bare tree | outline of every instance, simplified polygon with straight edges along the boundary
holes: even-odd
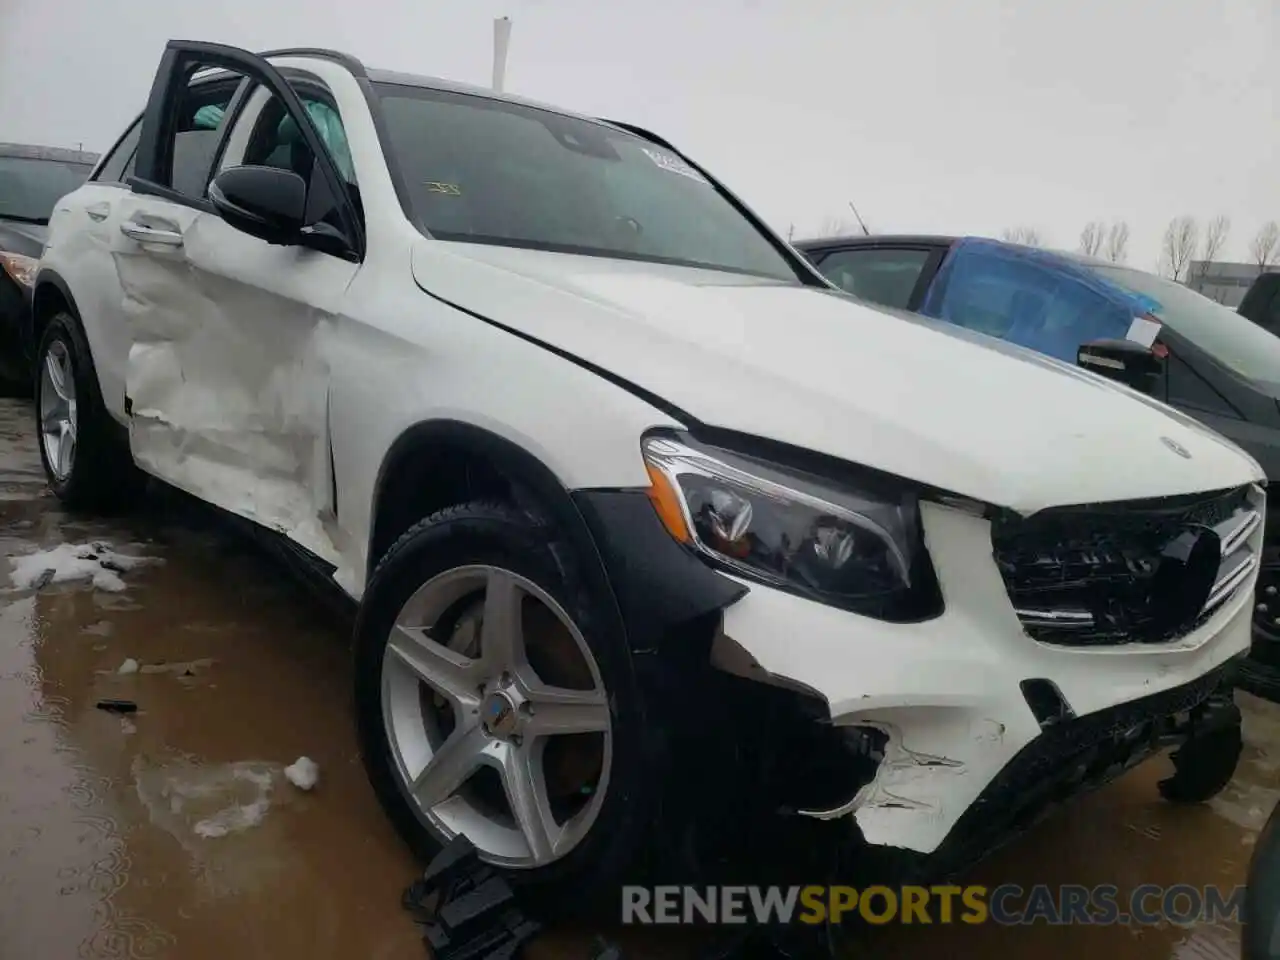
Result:
[[[1221,214],[1214,218],[1208,223],[1201,250],[1203,265],[1202,270],[1206,270],[1209,262],[1214,261],[1223,248],[1230,230],[1231,222],[1228,216]]]
[[[1274,264],[1280,243],[1280,226],[1273,220],[1263,224],[1249,245],[1250,254],[1259,269],[1264,271],[1270,266]]]
[[[1173,280],[1180,281],[1196,250],[1198,241],[1198,226],[1194,218],[1185,215],[1172,219],[1165,230],[1162,246],[1161,261]]]
[[[1034,227],[1026,226],[1020,226],[1005,229],[1002,234],[1002,239],[1008,242],[1028,246],[1039,247],[1043,245],[1041,235]]]
[[[1079,240],[1079,251],[1087,256],[1093,257],[1098,255],[1102,247],[1106,226],[1100,221],[1090,221],[1082,229]]]
[[[1117,263],[1123,263],[1127,258],[1128,253],[1129,227],[1126,221],[1117,221],[1112,223],[1108,230],[1105,244],[1104,255],[1107,260]]]

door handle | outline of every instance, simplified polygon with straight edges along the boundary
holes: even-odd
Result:
[[[180,246],[184,243],[181,233],[176,230],[142,224],[132,220],[120,224],[120,230],[124,235],[138,242],[174,246]]]
[[[105,202],[89,205],[85,211],[89,218],[95,221],[100,222],[106,219],[110,212],[110,205]]]

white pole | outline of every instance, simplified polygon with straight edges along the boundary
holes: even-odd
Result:
[[[497,92],[503,92],[504,86],[506,63],[512,24],[509,17],[505,16],[494,20],[494,50],[492,87]]]

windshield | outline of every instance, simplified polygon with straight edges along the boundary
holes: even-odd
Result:
[[[1248,320],[1236,312],[1209,299],[1179,283],[1129,268],[1089,263],[1089,268],[1122,288],[1153,299],[1158,305],[1152,312],[1172,329],[1241,377],[1262,382],[1280,382],[1280,338]]]
[[[775,246],[698,172],[676,155],[644,139],[602,124],[486,97],[393,84],[378,84],[390,152],[407,185],[410,213],[431,235],[444,240],[484,243],[710,268],[797,282],[796,272]]]
[[[67,161],[0,156],[0,219],[11,219],[25,222],[46,223],[59,199],[75,190],[86,180],[92,169],[91,165]]]

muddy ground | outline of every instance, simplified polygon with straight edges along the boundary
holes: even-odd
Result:
[[[105,523],[68,518],[45,491],[27,405],[0,400],[0,957],[185,958],[393,960],[424,957],[425,950],[399,900],[416,870],[381,815],[362,773],[349,717],[346,636],[338,620],[252,547],[200,518],[157,511],[125,522]],[[1228,793],[1208,806],[1178,810],[1158,800],[1154,782],[1166,773],[1165,761],[1152,763],[1058,815],[975,871],[973,882],[1117,884],[1124,890],[1142,883],[1236,884],[1242,881],[1256,832],[1280,795],[1280,709],[1242,694],[1248,744],[1244,763]],[[1229,926],[1052,928],[902,927],[882,931],[870,953],[881,958],[1074,958],[1088,954],[1150,960],[1223,960],[1239,956],[1238,933]],[[16,589],[6,559],[57,545],[95,542],[155,560],[103,578]],[[686,957],[695,950],[686,936],[623,938],[629,957]],[[586,958],[590,953],[587,932],[548,933],[531,950],[535,958]],[[321,781],[310,793],[289,784],[282,769],[302,755],[319,763]],[[139,712],[124,718],[94,708],[105,697],[136,700]],[[136,661],[136,672],[119,673],[126,660]]]

